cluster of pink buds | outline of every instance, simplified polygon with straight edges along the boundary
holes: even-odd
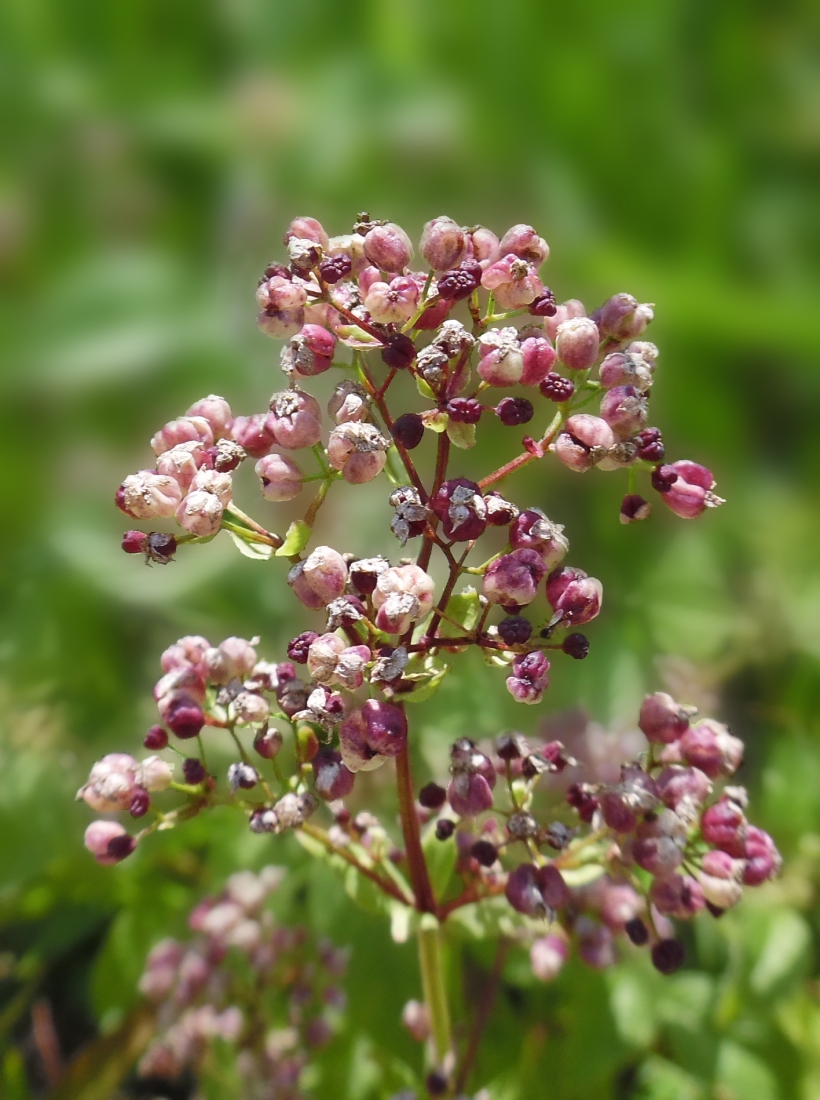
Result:
[[[243,871],[229,877],[221,897],[206,898],[191,913],[188,924],[196,937],[186,943],[164,938],[150,951],[139,988],[156,1013],[156,1035],[139,1064],[139,1076],[156,1081],[174,1081],[186,1072],[207,1073],[208,1056],[216,1039],[231,1045],[236,1053],[235,1063],[240,1094],[266,1100],[295,1100],[303,1095],[303,1074],[313,1051],[327,1043],[338,1029],[346,998],[338,982],[346,971],[347,955],[327,942],[314,943],[306,930],[278,925],[264,904],[285,873],[272,865],[255,874]]]
[[[562,526],[532,502],[515,503],[496,488],[526,465],[553,457],[571,471],[623,471],[622,523],[647,519],[652,505],[638,490],[640,476],[680,518],[692,519],[720,503],[710,470],[689,460],[666,463],[661,431],[646,422],[659,349],[643,338],[654,309],[621,292],[590,312],[575,298],[560,303],[540,275],[550,249],[532,226],[517,224],[502,235],[437,216],[422,229],[417,266],[410,237],[399,225],[360,214],[350,233],[331,238],[315,218],[295,218],[284,235],[285,257],[266,266],[256,292],[261,332],[286,342],[279,358],[285,381],[265,410],[235,417],[223,397],[205,397],[155,433],[153,467],[127,477],[117,492],[117,507],[135,520],[175,519],[181,531],[126,532],[123,549],[164,565],[185,545],[206,542],[224,530],[245,555],[269,562],[311,617],[276,664],[258,658],[254,640],[185,637],[165,651],[155,694],[160,722],[145,735],[146,748],[182,755],[180,782],[157,756],[141,764],[119,753],[98,762],[80,796],[101,813],[156,811],[156,819],[134,838],[116,821],[95,822],[86,843],[102,863],[121,860],[144,834],[226,802],[242,810],[255,834],[293,832],[305,848],[332,853],[399,903],[444,921],[458,909],[504,893],[523,928],[539,930],[532,949],[533,968],[544,979],[558,973],[572,939],[592,966],[614,959],[613,934],[650,944],[657,969],[670,973],[682,959],[668,920],[708,908],[716,915],[776,871],[779,860],[771,839],[744,820],[745,794],[730,786],[710,804],[713,783],[731,775],[741,759],[741,743],[715,721],[690,722],[691,712],[661,694],[646,701],[640,723],[651,747],[610,782],[573,782],[566,794],[577,820],[543,824],[534,811],[538,781],[576,765],[557,740],[531,750],[517,733],[485,751],[466,736],[455,741],[447,784],[427,783],[416,796],[410,765],[409,703],[424,702],[472,646],[501,678],[515,701],[536,706],[544,697],[557,654],[583,660],[590,649],[583,628],[601,612],[603,585],[584,570]],[[314,535],[327,495],[382,479],[385,546],[363,558]],[[359,772],[395,768],[403,837],[399,847],[369,812],[347,808]],[[249,455],[265,502],[290,502],[288,529],[279,534],[238,507],[232,482]],[[420,839],[422,826],[430,838],[456,844],[461,891],[435,894]],[[515,455],[496,469],[481,470],[480,425],[493,418],[514,432]],[[207,770],[206,741],[216,735],[233,747],[236,757],[222,781]],[[446,1078],[446,1026],[428,1004],[438,1066]],[[150,793],[165,784],[185,800],[174,810],[152,808]],[[571,871],[596,865],[598,880],[575,885]],[[405,556],[390,561],[394,537]]]

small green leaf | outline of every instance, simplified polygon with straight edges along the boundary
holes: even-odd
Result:
[[[561,868],[561,874],[566,884],[572,888],[576,888],[588,885],[600,878],[605,872],[605,868],[598,864],[587,864],[587,865],[575,868],[565,869]]]
[[[420,375],[416,375],[415,377],[417,389],[421,396],[429,400],[436,400],[435,394],[427,383]]]
[[[342,343],[349,347],[359,349],[371,349],[383,346],[381,342],[375,337],[371,335],[364,330],[355,325],[348,324],[339,326],[335,330],[335,334]]]
[[[306,547],[313,530],[302,520],[296,520],[290,526],[286,534],[284,544],[275,552],[275,556],[282,557],[290,557],[299,554]]]
[[[446,610],[449,619],[453,620],[463,628],[463,632],[468,633],[474,629],[478,620],[480,608],[478,593],[472,586],[467,586],[459,593],[452,596],[448,602]],[[450,622],[443,620],[440,625],[439,632],[442,637],[453,637],[458,633],[458,629]]]
[[[419,684],[412,692],[400,696],[404,703],[417,703],[426,701],[436,692],[447,674],[450,670],[450,666],[446,666],[436,671],[416,676],[404,677]]]
[[[450,421],[447,427],[447,433],[449,438],[453,445],[461,449],[470,449],[476,445],[476,425]]]
[[[420,414],[425,428],[433,431],[439,434],[448,429],[449,421],[449,417],[447,413],[437,409],[431,409]]]
[[[273,555],[273,547],[267,544],[253,541],[247,541],[239,535],[233,531],[227,531],[230,537],[241,553],[245,556],[254,560],[269,560]]]

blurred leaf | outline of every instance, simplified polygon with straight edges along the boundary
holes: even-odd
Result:
[[[437,898],[442,898],[453,875],[458,855],[454,836],[444,841],[438,840],[436,836],[436,824],[433,820],[426,826],[422,835],[422,845],[433,889]]]
[[[49,1096],[49,1100],[110,1100],[111,1095],[144,1051],[154,1034],[155,1020],[153,1010],[141,1007],[130,1014],[116,1032],[102,1037],[83,1050],[69,1066],[65,1079]]]
[[[267,544],[257,542],[244,539],[235,532],[228,530],[228,534],[242,555],[253,560],[269,560],[273,555],[273,547]]]
[[[782,910],[773,915],[765,944],[750,977],[751,988],[760,996],[769,997],[777,987],[794,978],[806,965],[813,935],[805,920],[797,913],[791,910]]]
[[[716,1072],[716,1082],[727,1090],[730,1096],[739,1100],[779,1100],[780,1094],[775,1080],[770,1070],[761,1059],[743,1047],[729,1040],[724,1040],[720,1047]]]

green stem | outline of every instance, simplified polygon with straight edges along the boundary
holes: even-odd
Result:
[[[432,1035],[437,1065],[441,1065],[452,1051],[452,1039],[445,983],[441,942],[441,927],[437,919],[431,914],[424,914],[421,919],[419,933],[419,954],[424,1000],[430,1014]]]

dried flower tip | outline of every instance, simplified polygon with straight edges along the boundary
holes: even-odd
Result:
[[[484,496],[487,523],[492,526],[508,526],[519,516],[519,510],[515,505],[505,499],[495,490]]]
[[[620,521],[623,525],[648,519],[651,514],[651,504],[644,498],[638,494],[628,494],[623,498],[620,508]]]
[[[329,415],[339,424],[363,420],[367,418],[369,410],[369,398],[364,388],[358,383],[350,379],[343,379],[336,387],[328,402],[327,409]]]
[[[328,459],[333,467],[341,471],[345,480],[352,484],[360,484],[370,481],[378,475],[384,467],[386,460],[386,452],[389,448],[390,444],[374,425],[360,422],[354,422],[339,425],[331,432],[327,446]]]
[[[299,390],[289,390],[272,395],[270,402],[270,412],[266,421],[267,430],[274,438],[275,442],[285,449],[300,449],[313,446],[319,442],[322,434],[321,413],[318,403],[311,395]]]
[[[251,789],[257,784],[259,777],[255,769],[250,765],[243,762],[237,762],[229,766],[227,775],[229,787],[232,794],[236,794],[237,790],[242,789]]]
[[[472,292],[480,285],[482,272],[481,264],[469,259],[456,268],[446,271],[437,279],[437,290],[439,297],[447,301],[459,301],[469,297]]]
[[[554,372],[550,372],[540,384],[539,388],[542,395],[553,402],[562,403],[569,401],[575,393],[575,386],[572,381]]]
[[[464,478],[458,478],[444,482],[429,504],[442,522],[443,531],[446,537],[454,541],[468,541],[476,539],[483,533],[486,527],[486,505],[476,483]]]
[[[529,422],[534,414],[534,408],[531,402],[525,398],[505,397],[496,407],[495,411],[502,423],[506,426],[515,426]]]

